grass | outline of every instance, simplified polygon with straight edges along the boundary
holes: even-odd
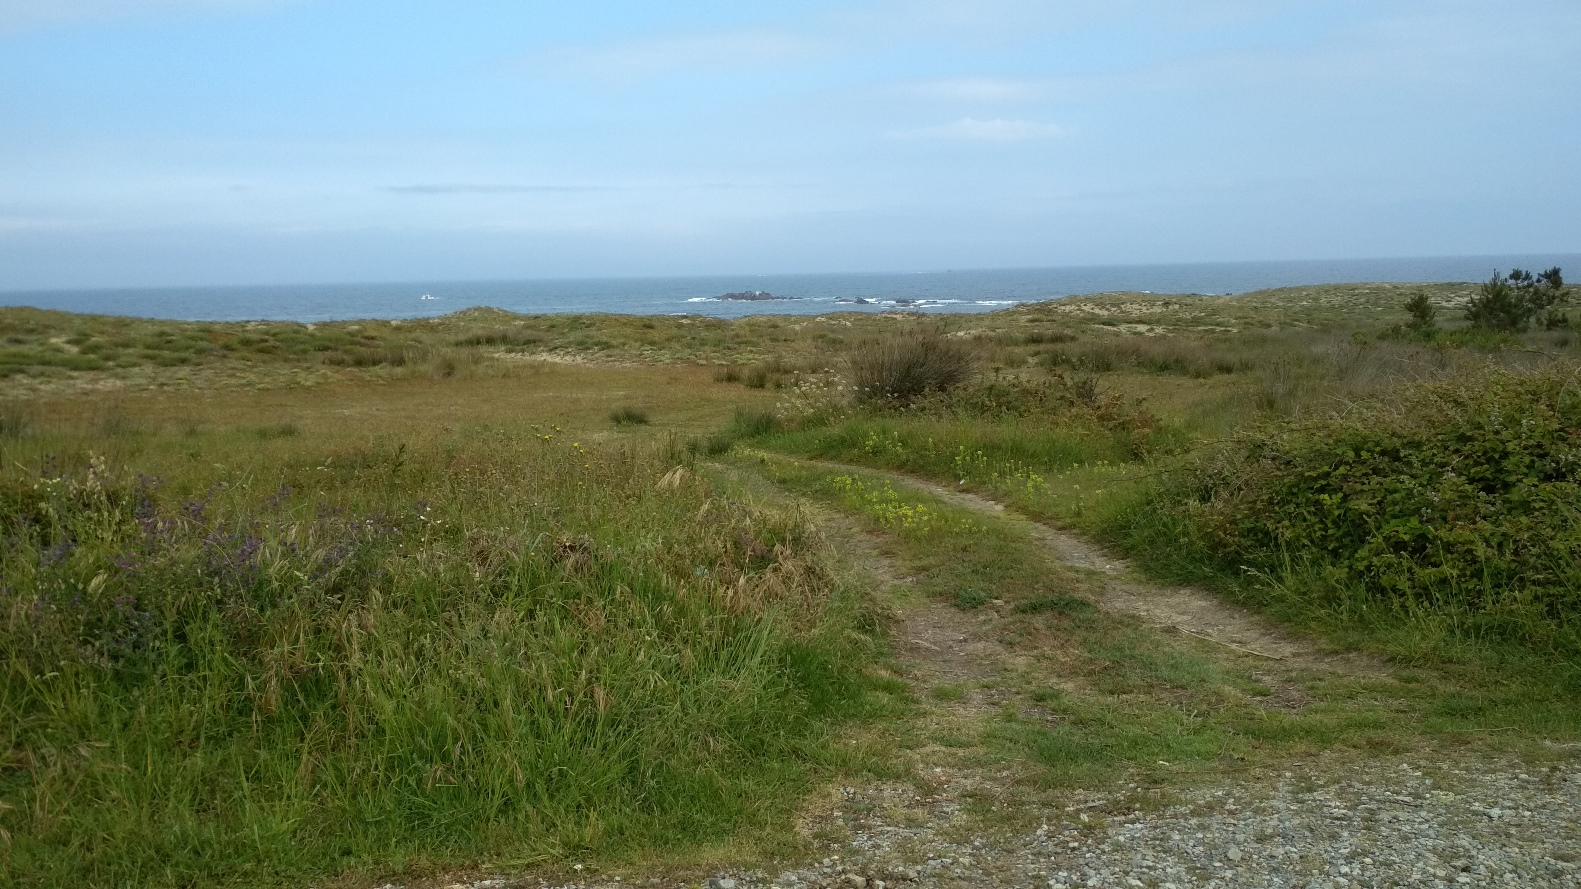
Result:
[[[1268,711],[1255,702],[1256,683],[1243,667],[1229,669],[1213,658],[1127,618],[1094,610],[1084,578],[1055,562],[1014,522],[960,510],[919,492],[905,490],[881,480],[771,458],[762,469],[788,489],[839,508],[883,536],[883,550],[915,584],[916,593],[972,610],[989,606],[988,590],[1000,604],[995,630],[1003,642],[1035,661],[1025,673],[1005,680],[1023,706],[1012,708],[990,726],[989,742],[996,755],[1024,759],[1041,766],[1038,781],[1046,786],[1087,786],[1137,771],[1152,773],[1161,759],[1177,769],[1210,768],[1223,757],[1285,755],[1340,736],[1362,745],[1369,737],[1359,725],[1386,723],[1367,711],[1287,715]],[[1021,708],[1058,719],[1053,728]],[[1059,688],[1048,687],[1049,675],[1059,676]],[[947,701],[956,690],[932,694]]]
[[[812,786],[892,772],[922,700],[953,706],[984,690],[969,680],[910,690],[886,668],[882,614],[817,531],[804,504],[848,515],[914,589],[991,631],[1031,666],[995,682],[1006,704],[984,727],[947,726],[948,745],[989,760],[1026,762],[1042,788],[1098,787],[1121,779],[1162,781],[1341,745],[1361,755],[1439,745],[1546,755],[1579,735],[1577,695],[1553,652],[1479,635],[1449,616],[1388,614],[1317,564],[1295,560],[1247,576],[1200,546],[1200,530],[1163,502],[1169,480],[1206,447],[1258,424],[1300,421],[1413,380],[1451,378],[1488,363],[1517,371],[1574,360],[1581,339],[1559,330],[1480,339],[1453,328],[1416,339],[1397,333],[1419,291],[1451,328],[1473,285],[1292,288],[1231,299],[1114,294],[936,320],[939,336],[978,357],[977,381],[909,404],[859,405],[840,372],[851,349],[914,324],[901,314],[742,319],[521,316],[485,309],[404,322],[190,324],[0,308],[0,534],[0,883],[23,885],[286,885],[416,879],[478,865],[648,860],[730,848],[735,860],[794,851],[796,806]],[[1379,678],[1301,681],[1302,707],[1276,707],[1256,667],[1210,645],[1096,609],[1089,577],[1051,560],[1016,519],[966,512],[879,475],[799,464],[759,450],[896,470],[988,494],[1025,513],[1082,529],[1126,552],[1153,578],[1197,582],[1335,647],[1377,651],[1393,671]]]
[[[860,598],[827,573],[820,545],[793,511],[723,499],[687,462],[665,437],[719,421],[705,399],[676,404],[677,424],[630,442],[601,441],[594,422],[625,372],[549,367],[527,379],[435,380],[269,394],[240,406],[199,393],[153,393],[108,403],[78,400],[32,402],[4,441],[5,591],[0,603],[0,827],[8,838],[0,883],[24,885],[280,885],[344,873],[419,874],[461,862],[611,858],[718,843],[783,820],[813,775],[852,754],[829,746],[831,729],[867,706],[860,670],[872,645]],[[628,381],[660,404],[676,384],[646,371]]]
[[[1571,341],[1544,335],[1460,342],[1449,336],[1429,345],[1379,337],[1399,321],[1386,314],[1340,313],[1269,312],[1254,299],[1233,301],[1242,328],[1161,336],[1083,331],[1057,336],[1038,331],[1056,315],[1117,315],[1136,325],[1178,325],[1188,313],[1178,300],[1126,297],[1067,301],[1017,310],[1028,333],[986,332],[979,339],[1021,368],[913,409],[838,407],[812,399],[782,401],[775,425],[743,440],[770,451],[900,471],[993,496],[1030,515],[1086,530],[1130,556],[1159,581],[1202,584],[1237,602],[1261,609],[1299,635],[1313,635],[1336,647],[1364,649],[1432,675],[1425,688],[1392,691],[1429,735],[1463,738],[1466,732],[1519,730],[1533,737],[1573,738],[1578,726],[1567,714],[1581,697],[1572,646],[1535,642],[1560,633],[1491,631],[1497,620],[1440,608],[1397,608],[1337,574],[1327,563],[1277,555],[1252,574],[1213,549],[1199,518],[1176,507],[1193,495],[1178,483],[1212,439],[1255,427],[1284,428],[1425,379],[1461,387],[1497,368],[1520,379],[1572,372]],[[966,579],[937,594],[964,607],[979,608],[1002,588]],[[1055,592],[1012,606],[1028,614],[1070,612],[1070,594]],[[968,553],[932,558],[919,570],[934,576]],[[1037,400],[1050,384],[1073,393],[1071,400]],[[1034,410],[1003,401],[1006,391],[1029,393]],[[1117,408],[1107,414],[1082,407],[1099,401]],[[1501,588],[1480,597],[1491,602],[1510,598]],[[1210,299],[1208,312],[1233,302]],[[1029,353],[1048,343],[1058,352]],[[1391,726],[1397,716],[1373,714]]]
[[[1089,786],[1125,776],[1174,781],[1197,770],[1213,770],[1223,763],[1275,763],[1334,746],[1365,751],[1464,745],[1493,731],[1507,744],[1538,752],[1546,741],[1570,741],[1581,735],[1575,690],[1555,686],[1534,669],[1544,660],[1498,661],[1481,652],[1463,664],[1419,660],[1399,676],[1306,678],[1299,691],[1313,700],[1295,711],[1262,703],[1270,691],[1258,674],[1267,662],[1228,659],[1203,643],[1094,608],[1087,579],[1054,561],[1015,520],[965,511],[882,478],[765,456],[758,467],[788,489],[840,509],[883,537],[882,549],[922,595],[966,609],[982,609],[995,599],[994,634],[1033,666],[1006,680],[1019,702],[990,726],[990,746],[998,756],[1024,759],[1044,767],[1037,780],[1045,786]],[[959,688],[933,689],[935,699],[952,700]]]

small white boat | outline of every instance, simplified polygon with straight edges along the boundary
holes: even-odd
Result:
[[[430,294],[424,294],[419,298],[422,300],[434,300],[438,298]]]

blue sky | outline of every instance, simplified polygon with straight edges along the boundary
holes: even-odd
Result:
[[[65,287],[928,269],[1581,251],[1581,4],[1571,0],[1368,2],[908,0],[835,3],[270,0],[0,0],[0,290]]]

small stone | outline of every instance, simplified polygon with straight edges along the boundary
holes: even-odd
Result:
[[[855,874],[847,874],[844,879],[846,884],[854,889],[867,889],[868,882],[866,878]]]

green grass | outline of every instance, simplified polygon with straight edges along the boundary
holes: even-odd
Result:
[[[902,417],[859,415],[836,425],[807,427],[753,438],[754,444],[778,451],[873,466],[990,488],[1039,486],[1039,477],[1092,463],[1129,460],[1125,437],[1085,428],[1050,429],[1047,421],[1019,420],[988,422],[966,418]]]
[[[746,828],[780,821],[820,763],[831,762],[830,728],[864,709],[860,667],[874,643],[862,635],[861,603],[826,573],[818,544],[795,514],[715,498],[694,473],[661,486],[676,458],[657,446],[606,448],[526,425],[348,447],[263,426],[273,451],[241,473],[196,466],[180,477],[179,438],[142,437],[146,467],[171,475],[162,482],[139,476],[139,464],[61,460],[47,429],[9,449],[0,482],[8,540],[0,614],[0,827],[8,838],[0,878],[5,885],[285,885],[344,872],[414,873],[455,861],[528,861],[586,854],[612,856],[730,839]]]
[[[0,309],[0,534],[0,885],[197,886],[417,879],[485,863],[501,865],[791,849],[800,795],[820,782],[895,771],[917,712],[987,691],[972,681],[913,691],[883,669],[882,621],[797,505],[804,499],[850,515],[915,589],[991,630],[1032,666],[992,684],[1007,700],[986,726],[944,725],[940,741],[988,761],[1023,760],[1043,786],[1099,788],[1118,779],[1169,780],[1341,746],[1362,755],[1445,746],[1546,755],[1581,734],[1574,660],[1488,634],[1446,613],[1400,618],[1317,563],[1295,559],[1247,575],[1208,548],[1200,526],[1165,500],[1182,460],[1257,423],[1298,422],[1413,379],[1453,376],[1487,363],[1518,371],[1575,358],[1581,339],[1564,330],[1487,338],[1456,326],[1469,285],[1294,287],[1230,299],[1118,293],[931,320],[980,358],[980,382],[957,396],[925,396],[909,409],[857,408],[836,372],[854,347],[916,323],[898,314],[744,319],[521,316],[484,308],[413,321],[203,324]],[[876,475],[747,457],[756,448],[906,472],[975,491],[1101,538],[1157,579],[1197,582],[1335,647],[1380,652],[1393,673],[1376,679],[1300,678],[1301,708],[1269,706],[1280,690],[1220,648],[1097,609],[1088,577],[1050,560],[1015,519],[969,513]],[[1401,336],[1406,299],[1422,291],[1447,327],[1430,336]],[[734,463],[775,480],[713,475],[694,461],[735,451]]]
[[[1412,664],[1407,678],[1309,677],[1300,684],[1310,703],[1296,710],[1263,706],[1270,688],[1252,672],[1262,666],[1224,659],[1223,652],[1094,607],[1084,578],[1054,561],[1016,520],[963,511],[882,478],[764,456],[758,467],[791,491],[840,508],[884,537],[883,549],[922,594],[960,606],[983,607],[990,599],[1004,602],[995,630],[1011,649],[1043,665],[1011,682],[1026,703],[1057,718],[1055,727],[1013,707],[990,728],[989,739],[1001,755],[1025,758],[1046,768],[1039,781],[1050,786],[1090,786],[1126,774],[1172,780],[1227,762],[1273,762],[1340,745],[1363,752],[1484,742],[1495,732],[1498,741],[1540,755],[1546,741],[1570,742],[1581,735],[1581,711],[1576,690],[1550,681],[1552,664],[1540,656],[1472,647],[1460,664],[1440,659],[1409,660],[1407,651],[1398,652],[1398,664]],[[1366,641],[1338,633],[1335,620],[1310,625],[1320,634],[1335,628],[1334,640]],[[1058,689],[1046,685],[1050,674],[1064,680]]]
[[[613,411],[610,415],[611,422],[618,426],[641,426],[648,425],[650,421],[647,412],[630,406],[624,406]]]

